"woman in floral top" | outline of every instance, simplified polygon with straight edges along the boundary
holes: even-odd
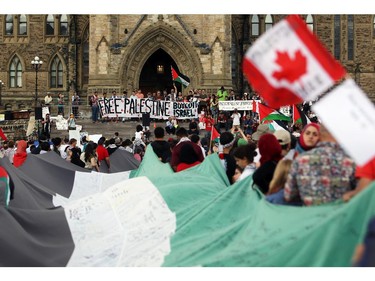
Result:
[[[322,204],[334,201],[342,198],[343,194],[355,188],[356,184],[355,173],[356,166],[354,162],[344,151],[339,145],[331,134],[321,125],[320,132],[320,140],[315,148],[300,155],[294,159],[284,190],[284,197],[286,201],[291,201],[302,200],[303,204],[309,206]]]

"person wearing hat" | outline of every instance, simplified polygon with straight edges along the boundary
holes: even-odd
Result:
[[[260,124],[257,128],[257,129],[252,135],[253,142],[254,141],[259,141],[260,137],[265,134],[268,133],[272,133],[272,132],[268,124]]]
[[[288,159],[292,160],[294,155],[294,149],[291,149],[291,134],[287,130],[281,129],[280,130],[276,130],[274,133],[275,136],[279,142],[282,148],[282,155],[284,158],[282,159]]]

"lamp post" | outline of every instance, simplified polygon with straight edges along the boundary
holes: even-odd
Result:
[[[42,65],[43,63],[44,62],[40,60],[38,56],[35,56],[34,60],[31,61],[31,63],[33,67],[35,70],[35,119],[37,120],[38,139],[40,134],[39,127],[39,118],[36,118],[37,116],[37,108],[41,108],[38,105],[37,101],[38,99],[38,71]]]
[[[1,79],[0,82],[0,106],[2,106],[2,88],[4,85],[3,81]]]
[[[38,56],[35,56],[34,60],[31,61],[31,63],[35,70],[35,107],[37,107],[38,91],[38,71],[43,63],[44,62],[40,60]]]

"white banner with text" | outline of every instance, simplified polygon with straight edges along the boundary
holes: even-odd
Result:
[[[119,117],[140,117],[144,114],[150,114],[150,118],[163,119],[168,119],[171,115],[179,119],[187,119],[198,118],[198,106],[199,102],[176,102],[160,100],[142,99],[120,98],[110,98],[108,99],[99,99],[99,109],[101,116],[110,118]]]

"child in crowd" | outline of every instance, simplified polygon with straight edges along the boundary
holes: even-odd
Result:
[[[137,125],[136,127],[135,138],[133,144],[134,142],[134,147],[140,146],[144,150],[146,146],[144,142],[144,137],[143,126],[141,125]]]
[[[243,171],[243,167],[242,169],[241,167],[237,165],[235,171],[235,173],[232,178],[232,182],[234,183],[238,181]]]

